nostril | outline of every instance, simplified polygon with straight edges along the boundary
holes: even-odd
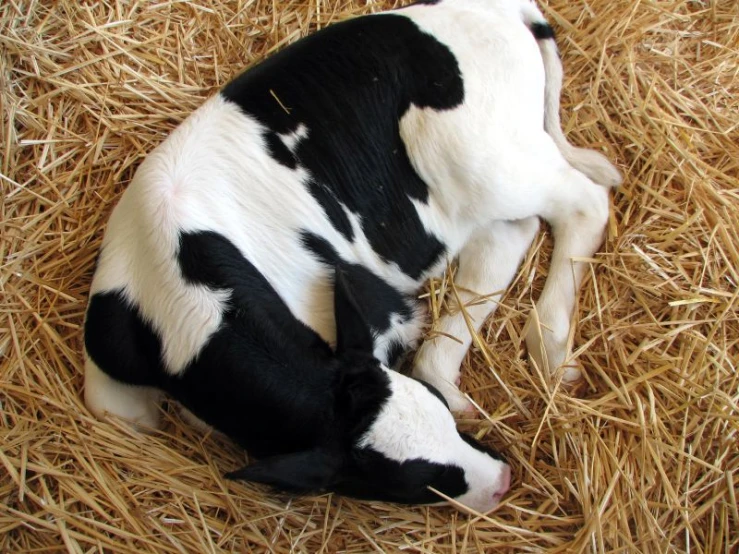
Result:
[[[511,480],[511,471],[510,466],[506,465],[503,474],[501,481],[501,493],[503,494],[507,492],[510,488]]]
[[[511,473],[510,466],[505,465],[500,478],[498,490],[494,493],[493,498],[498,502],[506,492],[510,489],[511,479]]]

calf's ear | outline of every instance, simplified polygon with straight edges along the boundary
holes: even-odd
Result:
[[[314,449],[266,458],[225,475],[229,479],[246,481],[264,484],[286,492],[300,493],[317,492],[330,487],[336,480],[342,465],[341,456],[335,452],[331,452],[321,448]]]
[[[339,265],[335,266],[334,301],[337,338],[337,345],[336,352],[338,356],[351,351],[356,351],[371,354],[374,349],[374,341],[369,326],[353,293],[351,283]]]

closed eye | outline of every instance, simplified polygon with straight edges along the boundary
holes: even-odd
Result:
[[[437,475],[427,487],[440,492],[449,497],[457,497],[467,492],[469,487],[464,475],[464,471],[460,468],[456,466],[445,466],[441,472]],[[443,499],[439,498],[440,502]]]

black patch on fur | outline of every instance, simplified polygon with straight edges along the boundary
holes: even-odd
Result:
[[[311,194],[322,207],[333,227],[337,230],[349,241],[353,241],[354,237],[354,233],[350,222],[346,213],[331,190],[314,180],[308,181],[308,189]]]
[[[161,374],[161,344],[151,326],[143,320],[136,308],[127,302],[122,291],[115,290],[94,294],[90,299],[85,320],[84,337],[87,352],[96,365],[112,378],[132,385],[149,386],[157,386],[161,383],[157,376]]]
[[[396,369],[400,366],[403,360],[403,356],[406,350],[406,345],[399,341],[392,341],[388,347],[386,353],[387,363],[386,365],[391,368]]]
[[[338,376],[331,349],[317,334],[294,317],[287,306],[264,277],[229,240],[213,231],[181,234],[178,261],[184,278],[191,283],[206,285],[214,290],[230,290],[229,306],[220,329],[212,336],[197,358],[179,378],[170,379],[167,391],[200,417],[239,442],[257,456],[279,454],[313,447],[331,424],[334,385]]]
[[[323,355],[329,355],[331,351],[326,343],[311,329],[297,320],[284,302],[262,274],[245,258],[235,245],[223,236],[213,231],[202,231],[181,234],[178,261],[184,279],[189,283],[205,285],[213,289],[228,289],[231,293],[229,307],[224,316],[227,322],[242,316],[254,317],[262,316],[265,323],[278,323],[281,327],[274,329],[296,346],[321,351]]]
[[[506,461],[504,457],[498,452],[482,444],[475,439],[471,436],[464,433],[460,433],[461,438],[467,443],[474,448],[482,452],[487,454],[491,457],[502,462]]]
[[[328,241],[308,231],[302,231],[300,235],[302,244],[309,250],[318,257],[319,260],[325,265],[333,267],[343,262],[334,248]]]
[[[555,39],[555,32],[553,28],[548,23],[544,22],[536,22],[530,24],[529,28],[532,33],[537,40]]]
[[[331,244],[324,239],[307,231],[302,231],[301,236],[304,246],[316,255],[327,266],[338,268],[343,274],[348,286],[353,290],[353,295],[364,318],[372,330],[378,335],[387,331],[391,325],[391,317],[396,313],[406,320],[412,316],[412,310],[408,301],[402,294],[368,269],[361,265],[348,263],[342,260]]]
[[[408,460],[401,463],[387,458],[381,454],[369,448],[354,450],[351,459],[342,473],[343,480],[332,487],[338,493],[361,499],[371,499],[401,503],[430,503],[444,501],[427,487],[431,487],[451,497],[457,497],[467,492],[469,487],[464,477],[464,471],[456,466],[436,463],[421,459]]]
[[[440,0],[416,0],[415,2],[411,2],[411,3],[405,6],[398,8],[399,9],[407,8],[416,5],[434,5],[438,4],[442,1]]]
[[[360,216],[363,231],[375,251],[386,260],[396,263],[405,274],[417,279],[444,254],[444,245],[424,229],[411,200],[427,202],[428,187],[414,171],[399,133],[399,120],[411,105],[439,110],[453,109],[464,100],[464,87],[457,62],[450,50],[432,36],[423,32],[408,18],[393,13],[357,18],[331,26],[288,47],[247,71],[225,87],[221,94],[275,133],[283,134],[295,131],[302,122],[309,134],[296,145],[294,155],[298,164],[309,172],[312,179],[332,193],[333,198]],[[317,194],[321,189],[306,182],[311,193],[324,208],[332,223],[347,237],[346,230],[328,196]],[[276,159],[285,164],[284,152]]]
[[[271,157],[281,164],[291,169],[295,169],[297,166],[297,161],[294,155],[276,133],[270,132],[264,133],[264,139]]]

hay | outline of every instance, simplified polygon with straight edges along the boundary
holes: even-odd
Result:
[[[483,552],[496,545],[500,551],[561,552],[736,552],[738,547],[739,323],[736,318],[739,275],[739,11],[736,1],[551,0],[546,12],[559,31],[567,75],[563,104],[567,132],[575,143],[603,148],[625,169],[626,185],[616,196],[607,244],[589,264],[591,271],[580,296],[580,319],[573,338],[588,379],[570,391],[523,362],[522,326],[547,270],[548,240],[542,234],[494,318],[485,325],[467,361],[464,384],[485,416],[461,424],[508,454],[514,470],[514,487],[501,509],[485,516],[464,514],[449,508],[413,508],[351,501],[329,495],[297,499],[268,496],[261,489],[225,481],[220,475],[244,462],[244,454],[221,438],[201,435],[168,411],[165,432],[142,438],[119,424],[95,422],[82,406],[81,324],[93,266],[106,218],[142,157],[193,109],[243,67],[329,21],[386,7],[382,2],[233,0],[102,2],[7,0],[0,5],[2,221],[0,225],[0,354],[0,552],[339,552]]]

